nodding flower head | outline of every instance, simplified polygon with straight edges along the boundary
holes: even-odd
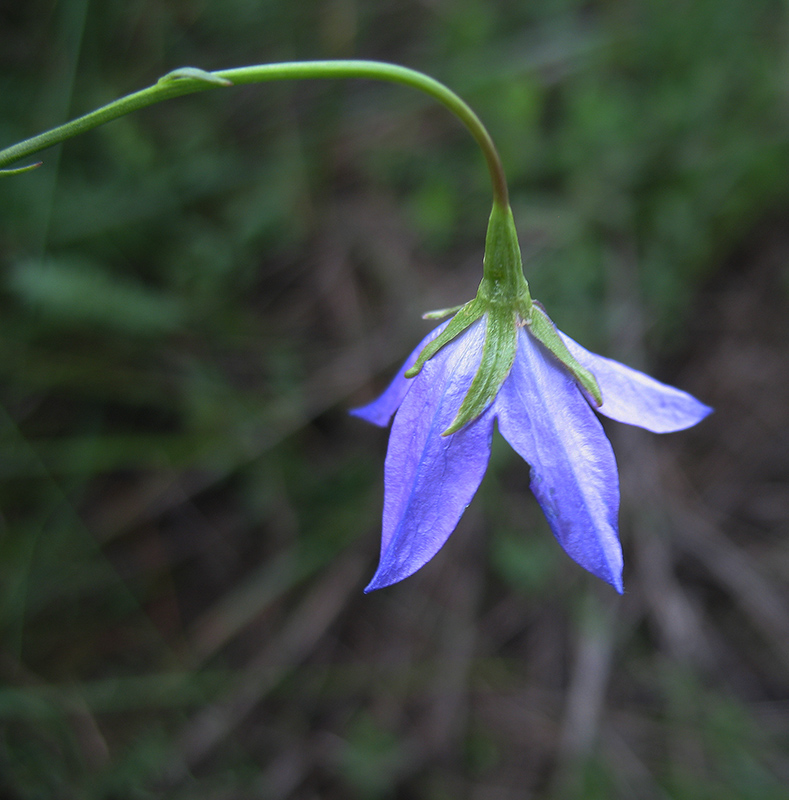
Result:
[[[690,395],[617,362],[592,353],[555,328],[542,307],[531,300],[523,274],[511,212],[494,206],[486,243],[485,272],[478,295],[423,340],[379,399],[350,413],[383,427],[394,417],[386,459],[382,542],[379,566],[366,591],[384,587],[408,577],[430,560],[447,540],[479,487],[489,460],[494,425],[531,468],[531,487],[560,545],[578,564],[622,592],[622,553],[618,535],[619,484],[614,454],[596,413],[661,434],[689,428],[712,411]]]

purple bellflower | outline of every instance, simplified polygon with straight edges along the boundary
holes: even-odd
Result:
[[[366,592],[394,584],[414,573],[432,558],[445,543],[479,487],[489,460],[494,425],[531,468],[531,487],[559,544],[578,564],[622,592],[622,553],[618,535],[619,484],[614,453],[594,410],[614,420],[661,433],[681,430],[696,424],[713,410],[688,394],[612,360],[590,352],[556,329],[540,305],[531,300],[523,273],[511,211],[494,205],[486,241],[484,276],[476,299],[465,305],[421,342],[383,394],[373,402],[350,412],[374,424],[386,427],[394,414],[385,466],[385,490],[380,564]]]

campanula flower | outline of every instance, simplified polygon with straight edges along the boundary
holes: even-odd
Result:
[[[596,413],[658,433],[682,430],[699,422],[712,410],[688,394],[608,358],[591,353],[555,328],[541,307],[529,298],[509,209],[497,218],[495,206],[487,238],[485,272],[478,296],[422,340],[381,397],[351,413],[379,426],[387,426],[394,415],[385,464],[385,490],[380,564],[366,591],[382,588],[408,577],[430,560],[446,542],[479,487],[488,464],[495,421],[501,434],[531,467],[531,486],[557,540],[572,559],[622,593],[622,556],[618,535],[619,484],[614,454]]]

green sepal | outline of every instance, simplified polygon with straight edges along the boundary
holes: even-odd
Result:
[[[454,420],[441,436],[447,436],[457,431],[483,413],[494,399],[512,367],[517,349],[517,337],[516,314],[512,309],[492,307],[486,314],[486,328],[481,360],[478,370]]]
[[[412,367],[405,374],[405,378],[413,378],[419,373],[426,362],[431,358],[443,347],[461,333],[482,316],[485,311],[484,305],[476,298],[463,305],[450,321],[442,332],[434,340],[427,344]]]
[[[559,335],[552,321],[539,303],[535,302],[531,305],[530,314],[525,319],[530,332],[571,372],[576,379],[594,400],[599,408],[603,402],[601,390],[593,374],[579,363],[571,354]]]
[[[429,320],[441,320],[455,313],[461,309],[463,304],[453,307],[435,310],[422,314],[422,319]]]

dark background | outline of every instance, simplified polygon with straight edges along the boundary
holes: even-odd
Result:
[[[445,549],[413,579],[367,597],[361,593],[377,562],[386,434],[347,416],[347,408],[371,398],[428,328],[420,313],[469,300],[479,279],[490,194],[484,164],[470,137],[446,111],[411,89],[359,81],[274,84],[212,91],[139,112],[44,153],[44,167],[0,183],[0,792],[5,799],[268,798],[323,799],[693,798],[780,800],[789,780],[789,452],[787,434],[789,399],[789,9],[778,0],[503,0],[423,0],[365,3],[354,0],[204,0],[107,2],[0,2],[0,144],[5,146],[144,86],[180,65],[214,69],[280,60],[351,57],[391,60],[432,73],[466,98],[490,128],[506,167],[531,290],[562,328],[590,348],[646,369],[717,407],[695,430],[663,437],[607,423],[620,465],[626,594],[621,598],[562,554],[528,489],[528,468],[499,440],[484,485]]]

